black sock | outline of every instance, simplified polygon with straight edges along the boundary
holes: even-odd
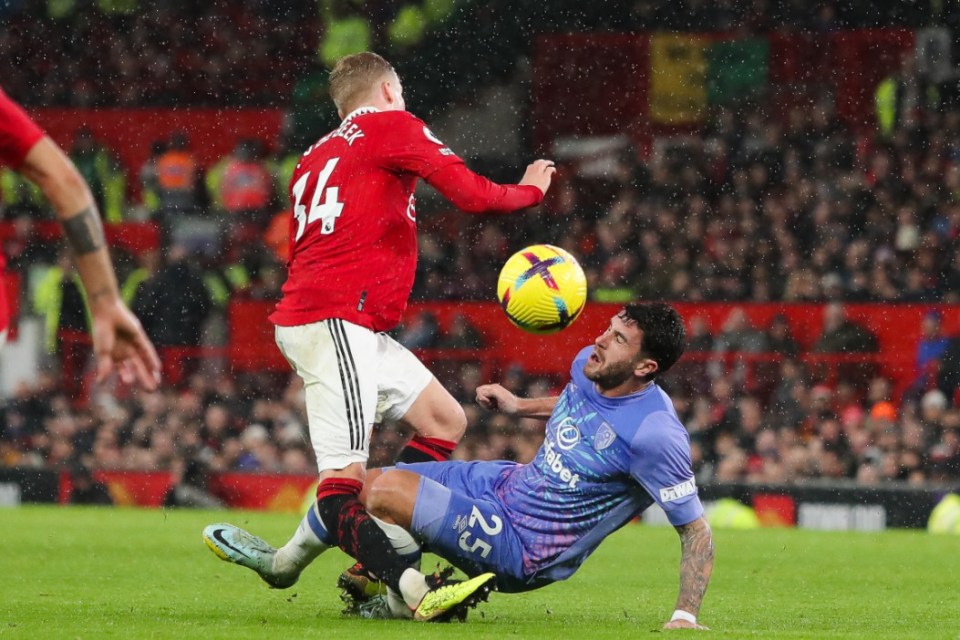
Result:
[[[371,517],[362,504],[353,489],[359,489],[360,483],[351,481],[345,482],[340,478],[337,482],[324,481],[318,489],[318,512],[327,529],[336,540],[338,547],[363,564],[366,569],[375,575],[400,594],[399,581],[401,576],[408,566],[395,550],[384,532]]]

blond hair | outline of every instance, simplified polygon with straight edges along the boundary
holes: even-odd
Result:
[[[363,52],[345,56],[338,60],[329,77],[329,89],[330,95],[340,113],[346,114],[360,106],[359,102],[365,99],[374,86],[384,75],[391,74],[395,75],[395,71],[391,64],[378,54],[371,52]]]

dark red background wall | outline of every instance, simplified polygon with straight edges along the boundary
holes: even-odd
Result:
[[[132,194],[139,193],[138,172],[149,156],[153,141],[168,138],[173,132],[182,131],[188,135],[193,153],[201,167],[208,167],[232,151],[238,139],[253,138],[264,141],[269,148],[277,139],[282,123],[283,111],[276,109],[107,109],[92,110],[47,108],[31,108],[27,110],[54,140],[65,149],[69,149],[78,128],[87,127],[92,130],[96,138],[115,151],[127,172]]]
[[[588,304],[581,317],[567,330],[548,336],[537,336],[525,333],[511,324],[496,303],[469,302],[465,303],[420,303],[409,306],[406,316],[411,317],[423,309],[435,313],[442,328],[448,326],[453,316],[463,313],[485,335],[488,346],[481,357],[493,360],[502,368],[517,361],[530,373],[564,375],[577,351],[592,342],[619,309],[618,305]],[[920,338],[920,327],[923,316],[932,309],[939,309],[943,315],[945,332],[960,336],[960,306],[851,304],[844,306],[850,319],[861,323],[876,334],[880,343],[880,371],[893,379],[900,391],[915,375],[915,350]],[[674,307],[683,315],[688,325],[691,318],[699,315],[705,319],[714,334],[719,332],[725,319],[734,308],[743,307],[756,328],[766,329],[775,314],[783,314],[787,317],[795,337],[803,348],[810,348],[821,333],[823,324],[823,304],[750,304],[716,303],[704,304],[674,303]],[[231,333],[231,361],[240,369],[266,368],[281,371],[289,368],[274,344],[272,326],[267,319],[273,303],[243,301],[232,303],[229,314]],[[430,355],[442,359],[443,353]]]

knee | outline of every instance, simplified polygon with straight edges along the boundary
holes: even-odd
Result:
[[[366,498],[366,508],[369,513],[381,519],[392,519],[398,498],[402,494],[396,471],[389,471],[380,475],[367,487]]]
[[[421,478],[418,474],[408,471],[393,469],[382,474],[370,483],[367,498],[367,509],[370,514],[384,521],[409,529],[412,523]]]
[[[461,405],[457,404],[450,418],[448,427],[449,431],[448,439],[455,442],[459,442],[465,434],[467,426],[467,417]]]
[[[416,429],[421,436],[440,438],[454,442],[459,442],[465,433],[467,426],[467,418],[463,408],[459,403],[451,402],[433,409],[430,415],[429,427]]]

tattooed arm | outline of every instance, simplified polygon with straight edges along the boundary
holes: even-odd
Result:
[[[44,136],[28,152],[19,170],[26,178],[37,184],[51,204],[73,254],[75,263],[86,292],[92,318],[92,337],[98,364],[98,378],[102,379],[116,366],[121,377],[126,382],[137,380],[147,389],[155,389],[159,381],[160,360],[138,320],[121,301],[116,277],[106,245],[102,223],[89,188],[70,160],[49,137]]]
[[[676,606],[676,612],[685,612],[695,620],[698,614],[711,576],[714,559],[714,552],[711,529],[705,518],[701,517],[685,525],[676,527],[681,540],[680,581],[680,588]],[[664,625],[664,629],[686,628],[707,629],[700,625],[675,614],[672,620]]]

